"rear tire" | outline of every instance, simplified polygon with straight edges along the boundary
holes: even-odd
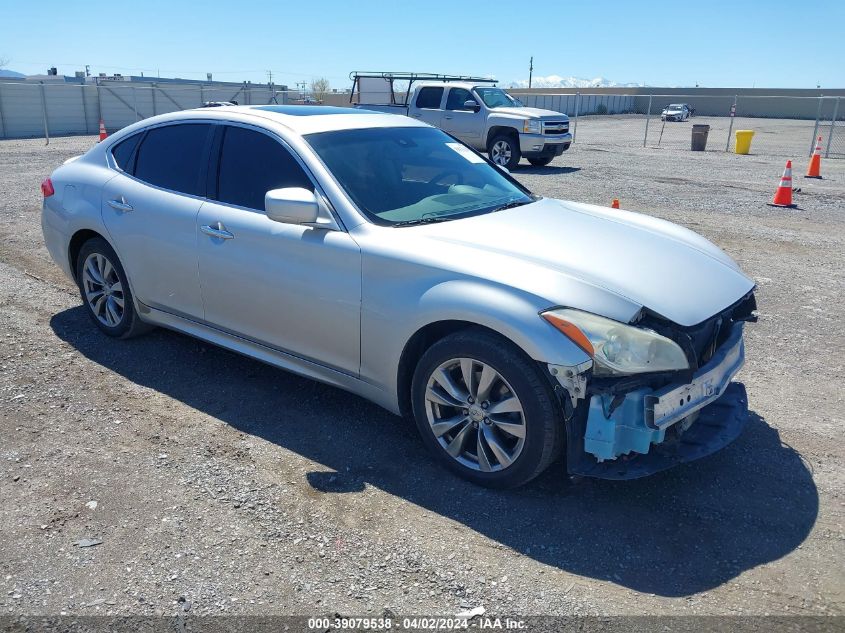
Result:
[[[411,395],[413,415],[424,444],[445,467],[473,483],[492,488],[513,488],[526,483],[540,474],[560,455],[564,437],[562,415],[549,382],[535,362],[506,339],[484,330],[468,329],[447,336],[430,347],[419,361],[412,380]]]
[[[521,156],[518,139],[509,134],[499,134],[492,139],[488,147],[488,155],[491,161],[510,170],[515,169],[519,163]]]
[[[554,157],[552,155],[548,157],[536,158],[529,158],[528,160],[531,165],[535,167],[542,167],[546,166],[551,163]]]
[[[143,323],[137,314],[127,276],[114,250],[104,239],[98,237],[90,239],[83,244],[77,257],[76,266],[76,278],[83,304],[89,316],[97,327],[107,336],[125,339],[140,335],[154,328],[150,324]]]

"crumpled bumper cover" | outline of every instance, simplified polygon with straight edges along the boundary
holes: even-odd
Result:
[[[567,453],[569,474],[616,480],[641,478],[668,469],[682,463],[691,462],[716,452],[732,442],[742,433],[748,419],[748,403],[745,388],[741,383],[730,383],[719,398],[700,410],[698,419],[683,433],[670,429],[663,442],[651,445],[648,453],[623,456],[613,460],[599,461],[583,449],[583,442],[586,420],[581,420],[580,424],[573,420],[568,431],[568,446]],[[579,433],[580,427],[580,442],[573,436]]]

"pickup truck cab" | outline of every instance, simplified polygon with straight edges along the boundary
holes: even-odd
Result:
[[[569,118],[564,114],[549,110],[525,107],[520,101],[494,85],[490,80],[462,81],[449,80],[419,82],[398,98],[392,86],[393,77],[367,77],[356,74],[353,100],[357,94],[359,102],[353,105],[360,108],[405,115],[438,127],[479,151],[487,153],[491,161],[509,169],[516,167],[523,156],[534,166],[544,166],[568,149],[573,141],[569,130]],[[377,79],[390,82],[389,92],[384,89],[368,91],[365,80]],[[370,94],[389,97],[389,103],[365,103],[360,100]]]

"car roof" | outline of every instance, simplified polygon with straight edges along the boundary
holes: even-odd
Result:
[[[133,130],[161,123],[189,120],[226,120],[235,122],[250,123],[266,127],[270,124],[280,125],[300,135],[320,132],[350,129],[389,127],[430,127],[423,122],[401,115],[384,113],[355,108],[327,106],[303,105],[274,105],[255,105],[208,107],[173,112],[149,118],[130,126]]]

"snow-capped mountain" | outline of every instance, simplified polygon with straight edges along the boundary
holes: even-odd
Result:
[[[556,75],[549,75],[544,77],[542,76],[533,77],[531,88],[587,88],[610,87],[638,87],[642,84],[632,83],[619,83],[600,77],[589,79],[574,77],[564,77]],[[512,82],[510,87],[515,88],[528,88],[528,79]]]

